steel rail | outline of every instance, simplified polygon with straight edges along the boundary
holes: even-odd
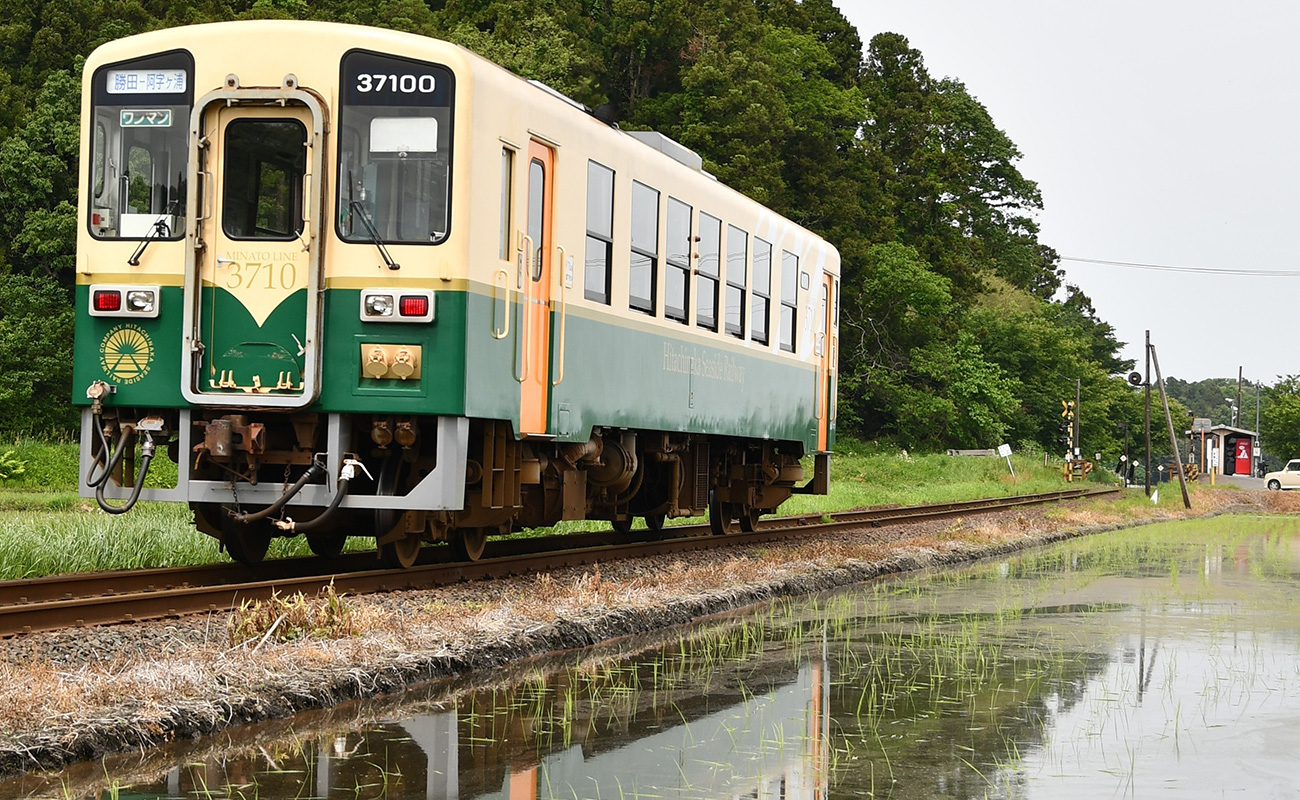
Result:
[[[337,591],[354,594],[434,587],[462,581],[510,576],[607,560],[676,553],[785,540],[823,533],[936,519],[1115,493],[1118,489],[1076,490],[920,506],[875,508],[824,515],[807,515],[763,520],[753,533],[736,532],[722,537],[709,535],[709,525],[685,525],[666,528],[659,539],[645,540],[646,530],[621,535],[609,531],[492,541],[480,562],[449,562],[447,548],[425,548],[418,563],[410,569],[375,570],[376,555],[366,550],[328,561],[317,557],[278,559],[253,568],[237,564],[61,575],[45,578],[0,582],[0,637],[24,633],[230,610],[246,600],[269,598],[272,594],[315,593],[332,583]]]

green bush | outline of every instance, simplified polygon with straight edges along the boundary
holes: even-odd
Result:
[[[36,434],[68,435],[76,428],[77,413],[71,404],[72,348],[74,314],[68,293],[54,281],[43,277],[0,274],[0,435],[9,437]]]
[[[2,475],[4,466],[0,465],[0,477],[8,477],[5,487],[37,489],[55,491],[76,491],[78,484],[78,464],[79,450],[76,442],[62,442],[34,439],[21,439],[10,445],[4,445],[5,455],[11,455],[24,464],[24,472],[10,477]]]
[[[13,479],[21,475],[25,472],[25,462],[21,461],[15,457],[13,449],[0,454],[0,480],[8,480]]]

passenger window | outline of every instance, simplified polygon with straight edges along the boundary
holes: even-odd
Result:
[[[755,237],[752,257],[753,293],[750,323],[750,338],[755,342],[765,344],[769,343],[771,280],[771,260],[772,248],[771,244],[760,238]]]
[[[510,232],[512,228],[511,205],[512,195],[514,160],[514,151],[508,148],[502,148],[502,159],[500,217],[499,258],[503,260],[509,260],[511,255],[510,248]]]
[[[589,161],[588,168],[587,196],[588,200],[584,287],[584,295],[586,299],[606,304],[610,304],[610,285],[613,245],[612,233],[613,211],[614,171],[593,161]]]
[[[657,243],[659,220],[659,191],[635,181],[632,187],[631,220],[632,236],[629,275],[629,307],[654,315],[655,312],[655,290],[658,260]]]
[[[665,316],[684,324],[688,323],[690,261],[693,244],[691,233],[691,221],[692,207],[670,197],[668,202],[666,258],[667,262]]]
[[[780,345],[781,349],[792,353],[796,351],[797,297],[799,257],[783,249],[782,253]]]
[[[721,220],[701,212],[700,223],[699,260],[697,267],[697,312],[696,323],[698,327],[716,331],[718,327],[717,310],[718,306],[721,232]]]
[[[743,339],[745,335],[745,325],[746,261],[748,236],[746,232],[734,226],[728,226],[725,308],[725,318],[724,329],[727,334]]]

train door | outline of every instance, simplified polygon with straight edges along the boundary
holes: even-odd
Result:
[[[553,150],[534,140],[529,147],[527,219],[525,237],[523,268],[518,278],[523,305],[519,368],[516,375],[521,384],[520,430],[522,436],[548,434],[550,373],[550,322],[553,186],[552,176]]]
[[[816,407],[818,451],[826,451],[829,447],[829,435],[835,412],[835,374],[838,342],[836,332],[838,295],[835,276],[825,273],[821,288],[821,301],[817,320],[818,330],[815,344],[816,372]]]
[[[317,227],[321,218],[322,109],[312,96],[289,85],[279,90],[231,90],[212,93],[199,102],[195,114],[196,190],[192,203],[196,228],[186,284],[187,373],[185,383],[187,399],[197,403],[292,408],[308,406],[319,392],[320,257]]]

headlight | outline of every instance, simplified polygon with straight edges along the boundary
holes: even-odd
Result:
[[[387,317],[393,314],[394,299],[392,295],[380,294],[370,294],[365,299],[365,314],[369,317]]]
[[[154,291],[150,290],[132,290],[127,293],[127,306],[130,311],[145,314],[150,313],[154,310],[156,302],[156,295]]]

